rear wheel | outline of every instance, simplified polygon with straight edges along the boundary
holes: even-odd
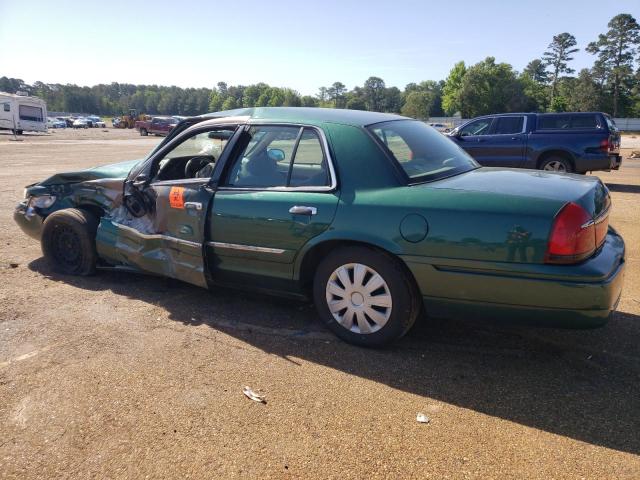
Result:
[[[541,163],[540,168],[542,170],[563,173],[571,173],[573,169],[570,162],[566,159],[562,157],[557,156],[553,156],[546,159]]]
[[[146,136],[148,135],[148,131],[144,128],[141,128],[140,131],[140,135],[142,136]]]
[[[314,299],[319,315],[328,328],[345,341],[361,346],[374,347],[386,345],[403,336],[413,325],[420,311],[420,297],[414,284],[397,261],[383,253],[365,247],[344,247],[333,252],[321,262],[316,272],[314,280]]]
[[[89,275],[94,273],[96,263],[98,258],[95,245],[95,237],[99,219],[92,214],[84,210],[71,208],[57,211],[48,216],[44,222],[41,243],[44,257],[56,272],[77,275]]]

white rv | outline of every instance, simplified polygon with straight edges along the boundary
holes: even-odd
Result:
[[[0,92],[0,129],[16,131],[15,133],[20,134],[24,131],[30,131],[43,132],[47,130],[47,114],[46,103],[40,98]]]

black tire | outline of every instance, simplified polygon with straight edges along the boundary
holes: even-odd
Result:
[[[314,302],[322,322],[336,335],[347,342],[364,347],[380,347],[389,344],[403,336],[413,325],[420,312],[421,298],[415,285],[398,260],[384,253],[366,247],[342,247],[329,254],[319,265],[315,274],[313,288]],[[367,315],[365,315],[368,325],[378,329],[370,333],[363,333],[357,325],[356,317],[352,316],[354,324],[350,330],[337,321],[329,307],[327,297],[327,285],[336,270],[349,264],[360,264],[380,275],[386,284],[392,302],[386,323],[381,327]],[[382,291],[374,290],[371,294],[386,294],[385,287],[381,287]],[[365,277],[362,284],[366,286],[373,276]],[[351,270],[350,277],[353,281],[355,270]],[[352,303],[350,308],[356,308],[357,303]],[[348,316],[348,310],[342,316]],[[353,302],[353,296],[349,301]]]
[[[95,237],[99,221],[97,217],[89,212],[81,209],[70,208],[57,211],[48,216],[44,222],[41,241],[42,250],[45,258],[55,271],[62,274],[83,275],[89,275],[94,273],[98,257],[95,244]]]
[[[14,131],[13,129],[13,133],[16,135],[21,135],[23,134],[23,130],[19,129],[15,129]]]
[[[143,128],[141,128],[140,131],[140,135],[143,136],[147,136],[148,134],[148,133],[147,129]]]
[[[556,166],[560,169],[558,170],[555,169],[547,171],[555,171],[561,173],[573,173],[573,168],[571,162],[567,159],[563,157],[559,156],[551,156],[544,159],[540,164],[539,170],[546,170],[552,166]]]

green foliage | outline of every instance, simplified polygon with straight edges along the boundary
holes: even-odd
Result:
[[[406,97],[401,113],[406,116],[418,119],[427,119],[429,116],[429,110],[431,106],[432,100],[431,96],[428,93],[419,91],[411,91]]]
[[[579,73],[577,78],[573,79],[566,79],[571,81],[566,82],[567,85],[561,89],[568,98],[567,107],[568,111],[598,111],[603,109],[603,106],[600,102],[601,96],[601,91],[595,78],[589,69],[582,69]]]
[[[452,115],[461,110],[460,98],[459,98],[462,87],[462,83],[466,72],[466,68],[465,63],[462,61],[455,64],[449,75],[445,81],[444,87],[442,89],[442,107],[447,115]]]
[[[428,81],[424,81],[419,84],[411,83],[406,86],[403,96],[404,102],[401,112],[403,115],[415,118],[426,119],[432,116],[442,116],[444,112],[442,110],[442,82]]]
[[[362,94],[367,110],[372,111],[384,111],[385,95],[385,88],[386,90],[385,82],[381,78],[372,76],[365,81]]]
[[[553,107],[559,79],[561,74],[571,74],[575,71],[569,67],[567,63],[574,59],[571,55],[580,50],[575,47],[577,43],[574,36],[566,32],[554,36],[552,41],[543,55],[543,61],[545,66],[551,68],[551,80],[550,101]]]
[[[638,52],[640,44],[640,27],[634,17],[628,14],[619,14],[612,18],[608,24],[609,29],[606,34],[600,34],[597,41],[589,43],[586,51],[597,56],[595,67],[600,77],[606,81],[607,87],[612,94],[613,106],[613,115],[616,116],[623,111],[621,103],[629,104],[633,81],[633,68],[634,56]]]
[[[534,82],[542,84],[546,83],[548,80],[548,73],[546,70],[546,66],[542,59],[534,59],[528,64],[522,74],[531,78]]]
[[[332,103],[334,108],[344,108],[346,101],[345,95],[347,91],[346,86],[341,82],[334,82],[331,86],[326,89],[326,95],[328,100]]]
[[[494,57],[488,57],[484,60],[470,67],[462,78],[462,84],[458,96],[458,100],[462,116],[468,118],[493,113],[524,111],[529,101],[524,94],[523,87],[512,68],[510,64],[502,63],[496,64]]]

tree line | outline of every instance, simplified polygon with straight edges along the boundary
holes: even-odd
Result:
[[[592,67],[583,69],[576,75],[571,66],[573,56],[579,49],[575,37],[567,32],[555,35],[547,49],[529,63],[521,73],[507,63],[497,63],[493,56],[468,67],[463,61],[455,64],[445,80],[410,83],[402,90],[394,86],[388,87],[383,79],[375,76],[369,77],[362,86],[350,88],[338,81],[329,86],[320,87],[316,95],[303,95],[292,89],[271,86],[265,83],[232,86],[222,81],[212,88],[181,88],[174,86],[142,85],[115,83],[84,87],[71,84],[49,84],[37,81],[30,86],[20,79],[0,77],[0,91],[13,93],[20,91],[43,98],[51,111],[95,113],[103,115],[119,115],[133,108],[149,114],[197,115],[207,112],[246,107],[275,106],[298,106],[354,109],[397,113],[416,118],[459,115],[466,118],[493,113],[524,111],[605,111],[616,117],[640,117],[640,27],[634,17],[628,14],[618,14],[609,21],[607,30],[583,48],[595,58]]]

